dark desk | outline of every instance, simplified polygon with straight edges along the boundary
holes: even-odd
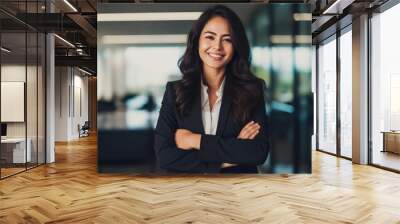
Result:
[[[154,127],[159,113],[135,110],[137,111],[126,111],[104,112],[98,114],[98,171],[107,173],[112,172],[145,173],[154,172],[155,166],[155,153],[153,148],[154,136]]]

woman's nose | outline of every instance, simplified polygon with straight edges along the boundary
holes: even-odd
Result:
[[[220,50],[222,47],[222,41],[218,40],[216,40],[214,44],[214,48]]]

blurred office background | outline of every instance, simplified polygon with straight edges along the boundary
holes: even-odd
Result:
[[[186,37],[194,20],[196,20],[203,10],[212,5],[207,3],[195,4],[121,4],[104,3],[98,5],[98,80],[97,92],[98,102],[98,168],[100,172],[118,171],[137,172],[154,172],[153,130],[156,124],[165,86],[168,81],[180,79],[181,75],[177,63],[186,48]],[[311,91],[311,16],[309,4],[284,4],[234,3],[226,4],[239,15],[246,28],[246,32],[250,42],[252,59],[252,71],[259,77],[265,80],[268,87],[268,101],[266,106],[270,121],[270,156],[259,171],[269,173],[311,173],[311,143],[313,111],[313,99]],[[181,19],[179,12],[186,12]]]

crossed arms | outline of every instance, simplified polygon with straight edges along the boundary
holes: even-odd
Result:
[[[177,117],[175,106],[175,102],[174,91],[171,83],[168,83],[164,96],[155,133],[155,142],[154,146],[160,168],[172,171],[204,173],[205,172],[217,172],[214,167],[219,167],[223,163],[247,165],[258,165],[264,162],[268,154],[268,141],[266,131],[266,116],[264,102],[259,106],[253,115],[252,122],[247,123],[241,130],[237,137],[219,137],[221,136],[194,133],[188,130],[178,128]]]

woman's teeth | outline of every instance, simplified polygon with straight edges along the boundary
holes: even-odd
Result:
[[[223,57],[223,55],[211,53],[209,53],[207,54],[213,58],[219,60],[217,59],[222,59]]]

